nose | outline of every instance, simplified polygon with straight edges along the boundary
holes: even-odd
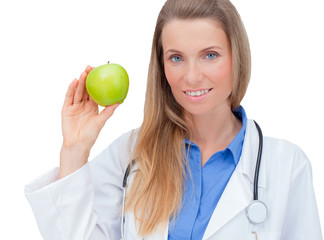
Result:
[[[185,76],[184,74],[184,79],[187,83],[188,85],[193,87],[199,85],[199,84],[202,80],[202,73],[199,65],[200,64],[195,61],[196,60],[192,60],[187,62],[186,71]]]

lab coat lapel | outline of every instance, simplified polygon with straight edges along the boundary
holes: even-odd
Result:
[[[251,201],[251,197],[252,193],[243,176],[241,172],[237,168],[233,173],[231,178],[216,207],[210,220],[204,235],[203,239],[207,239],[211,236],[246,207],[249,203]]]
[[[207,239],[217,232],[221,228],[234,217],[243,210],[250,203],[253,198],[253,187],[254,171],[258,149],[258,134],[253,121],[249,120],[247,126],[242,152],[240,160],[227,185],[216,207],[210,220],[204,235],[203,240]],[[264,181],[259,182],[263,187]],[[266,176],[262,175],[262,180]],[[260,177],[261,179],[261,172]]]

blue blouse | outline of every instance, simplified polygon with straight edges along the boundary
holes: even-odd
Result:
[[[195,144],[186,139],[186,144],[187,150],[190,148],[188,159],[191,175],[188,175],[185,185],[181,209],[176,219],[170,220],[169,228],[168,239],[173,240],[186,240],[193,239],[195,240],[202,239],[208,223],[219,200],[229,180],[239,161],[241,155],[246,128],[247,120],[245,110],[240,106],[233,111],[236,117],[242,121],[242,128],[226,149],[215,153],[210,157],[203,167],[201,167],[201,153],[199,147]]]

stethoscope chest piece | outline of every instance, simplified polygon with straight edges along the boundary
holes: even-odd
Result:
[[[251,224],[259,224],[265,221],[267,217],[268,213],[267,207],[266,207],[265,203],[259,200],[254,200],[246,207],[245,212],[246,216]]]

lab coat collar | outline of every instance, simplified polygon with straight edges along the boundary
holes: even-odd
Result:
[[[253,199],[253,189],[254,173],[258,150],[259,138],[257,130],[253,121],[248,119],[246,132],[241,156],[240,160],[217,205],[209,222],[203,238],[204,240],[210,237],[229,221],[244,209]],[[266,173],[261,170],[260,168],[259,187],[265,188],[266,184]]]

